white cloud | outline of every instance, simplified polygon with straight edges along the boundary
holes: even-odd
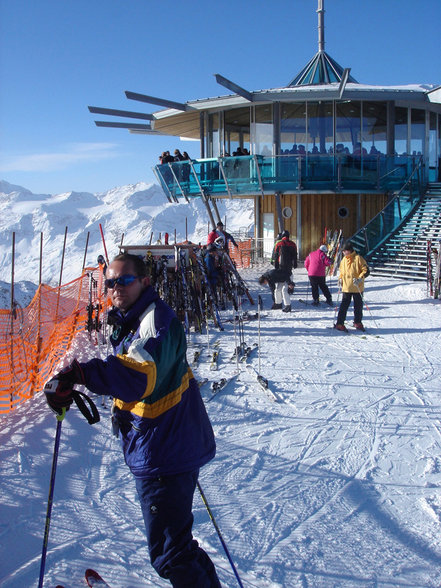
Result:
[[[10,155],[2,156],[2,160],[0,163],[0,172],[48,172],[66,169],[79,163],[90,163],[96,161],[110,159],[119,155],[116,150],[117,145],[113,143],[101,143],[78,143],[68,144],[62,147],[57,152],[39,153],[12,156]]]

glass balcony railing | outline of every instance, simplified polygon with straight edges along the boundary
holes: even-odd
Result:
[[[162,188],[169,200],[176,201],[180,198],[188,199],[204,195],[222,196],[247,195],[281,192],[294,192],[300,190],[329,190],[345,192],[387,192],[399,190],[411,177],[421,158],[412,156],[358,155],[337,154],[333,155],[308,154],[300,155],[226,157],[180,161],[155,166],[154,170]],[[418,181],[416,176],[409,187]]]

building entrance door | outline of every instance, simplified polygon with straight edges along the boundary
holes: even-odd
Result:
[[[270,259],[271,257],[274,245],[274,213],[263,213],[263,251],[265,259]]]

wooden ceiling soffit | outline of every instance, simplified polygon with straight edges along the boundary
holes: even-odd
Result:
[[[175,115],[171,117],[160,119],[156,119],[154,123],[154,130],[160,132],[161,134],[173,136],[180,136],[195,139],[200,139],[200,113],[196,111]]]

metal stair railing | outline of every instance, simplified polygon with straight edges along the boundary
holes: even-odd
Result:
[[[425,281],[427,277],[427,240],[441,240],[441,187],[436,188],[431,184],[428,190],[415,213],[402,225],[400,230],[395,232],[388,240],[375,250],[369,260],[374,269],[374,274]]]
[[[417,207],[423,195],[422,179],[422,157],[420,157],[414,168],[404,184],[383,209],[362,228],[349,238],[359,253],[364,257],[368,257],[388,239]]]

